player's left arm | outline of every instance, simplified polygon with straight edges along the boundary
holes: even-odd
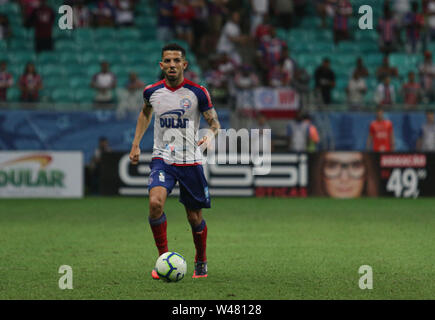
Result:
[[[218,133],[221,126],[215,109],[214,108],[210,108],[202,113],[209,126],[209,130],[207,134],[203,136],[199,142],[198,141],[198,146],[203,145],[201,144],[206,143],[206,146],[210,145],[214,138]]]

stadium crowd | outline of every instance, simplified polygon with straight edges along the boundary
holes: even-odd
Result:
[[[347,102],[351,108],[360,108],[365,104],[368,91],[367,77],[375,76],[378,82],[373,97],[373,104],[387,106],[395,105],[399,101],[409,109],[421,103],[432,103],[435,99],[435,69],[432,54],[428,49],[428,44],[435,36],[435,0],[412,0],[384,1],[382,17],[374,24],[379,36],[379,51],[385,55],[375,74],[371,75],[364,65],[364,58],[356,56],[356,66],[349,76],[345,88],[337,88],[337,78],[333,61],[326,55],[314,71],[305,69],[292,54],[292,46],[282,39],[277,31],[288,30],[299,26],[306,16],[309,6],[315,6],[315,12],[322,22],[320,29],[332,28],[333,34],[332,42],[337,46],[340,42],[355,41],[349,19],[358,16],[348,0],[156,0],[154,4],[157,15],[156,38],[164,42],[174,39],[182,39],[195,54],[203,71],[201,75],[189,70],[189,77],[205,80],[216,103],[234,104],[237,91],[263,86],[275,87],[293,87],[300,95],[302,104],[330,105],[335,103],[333,90],[342,90],[346,92]],[[137,0],[68,0],[64,3],[73,6],[74,28],[131,27],[135,25],[135,7],[142,4]],[[23,24],[28,28],[34,28],[35,50],[41,52],[53,49],[52,29],[55,22],[55,11],[43,0],[16,0],[20,5]],[[424,57],[423,62],[405,78],[399,77],[398,69],[389,65],[389,55],[395,52],[417,53]],[[114,102],[113,90],[118,86],[115,80],[109,80],[108,88],[100,87],[95,81],[95,77],[103,79],[102,74],[93,76],[90,86],[96,90],[96,102]],[[15,83],[21,88],[21,101],[38,101],[38,95],[34,93],[30,99],[24,88],[36,82],[24,72],[22,77]],[[0,85],[3,93],[16,82],[7,71],[7,62],[3,61],[0,76]],[[14,34],[9,25],[7,16],[0,14],[0,38],[6,39]],[[42,88],[43,79],[39,75],[35,89]],[[131,91],[129,81],[120,85]],[[6,94],[1,94],[0,98],[5,100]],[[29,83],[23,86],[27,78]],[[106,92],[103,98],[102,90]]]
[[[307,1],[294,1],[252,0],[248,13],[243,7],[229,8],[230,1],[225,1],[224,8],[231,13],[222,27],[215,46],[207,47],[210,51],[202,52],[202,56],[209,57],[205,65],[210,67],[205,72],[205,77],[214,95],[226,101],[240,88],[240,80],[243,79],[243,88],[250,88],[258,86],[283,87],[291,86],[303,96],[302,101],[308,103],[313,98],[315,103],[327,105],[334,103],[332,92],[337,87],[336,75],[331,61],[326,54],[322,62],[311,74],[305,70],[291,54],[292,49],[285,40],[277,36],[277,28],[296,28],[304,18],[306,6],[314,3]],[[390,106],[397,104],[398,100],[402,101],[406,108],[412,108],[421,103],[432,103],[434,99],[434,67],[431,53],[427,48],[427,44],[432,41],[435,28],[434,18],[435,12],[435,1],[413,1],[409,0],[391,1],[385,0],[383,8],[383,15],[377,23],[376,30],[379,34],[379,51],[385,55],[383,61],[376,71],[377,85],[372,103],[377,105]],[[353,11],[349,0],[324,0],[315,1],[318,15],[322,18],[322,28],[328,28],[327,20],[331,18],[334,44],[344,41],[354,41],[348,20],[352,15],[357,16]],[[368,85],[366,79],[370,74],[365,66],[363,58],[356,56],[356,64],[354,70],[350,73],[348,82],[345,88],[347,95],[347,103],[352,107],[356,108],[364,105]],[[389,66],[389,55],[396,52],[417,53],[425,58],[415,71],[409,72],[406,79],[400,78],[397,68]],[[391,77],[400,82],[400,87],[392,86]],[[314,78],[314,90],[310,90],[310,78]],[[257,75],[257,79],[250,74]]]
[[[309,70],[297,60],[301,58],[292,53],[294,43],[282,37],[284,33],[302,26],[305,18],[312,18],[313,13],[321,22],[317,29],[332,31],[331,44],[335,46],[356,41],[351,23],[359,15],[348,0],[155,0],[152,4],[156,16],[155,38],[165,43],[177,39],[182,40],[195,55],[202,72],[187,70],[186,77],[194,81],[205,81],[215,103],[219,105],[235,106],[237,92],[259,87],[292,88],[299,94],[302,107],[310,105],[322,106],[336,104],[334,91],[343,91],[346,95],[346,104],[351,109],[363,109],[366,104],[370,78],[375,79],[376,84],[370,104],[387,108],[401,103],[407,109],[412,109],[423,103],[429,104],[435,101],[435,67],[429,45],[435,37],[435,0],[384,0],[379,20],[374,23],[375,31],[379,34],[378,52],[383,54],[383,60],[375,69],[367,67],[366,57],[361,53],[356,53],[354,67],[350,70],[346,85],[339,88],[334,60],[329,54],[325,54],[321,62]],[[73,7],[74,28],[102,28],[113,27],[115,32],[121,28],[137,28],[136,9],[143,4],[138,0],[67,0],[63,2]],[[141,90],[145,84],[136,72],[131,72],[125,82],[119,82],[108,61],[101,61],[101,70],[91,76],[88,83],[95,93],[94,100],[96,108],[104,108],[118,101],[118,111],[122,113],[141,103]],[[20,6],[23,27],[34,30],[34,48],[37,53],[54,50],[53,29],[56,11],[46,0],[15,0]],[[7,90],[16,85],[21,91],[20,100],[26,102],[35,102],[39,100],[39,93],[44,87],[44,80],[32,60],[23,67],[23,74],[16,80],[8,70],[8,61],[0,61],[0,101],[7,100]],[[422,58],[417,67],[403,75],[398,68],[390,63],[390,54],[399,53],[419,54]],[[14,34],[6,14],[0,14],[0,39],[7,42]],[[303,128],[309,120],[303,116],[295,122],[304,123]],[[316,135],[311,129],[310,139],[316,143]],[[5,3],[13,0],[1,0]]]

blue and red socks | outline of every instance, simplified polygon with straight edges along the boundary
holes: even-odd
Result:
[[[163,212],[162,216],[157,219],[153,219],[149,218],[149,222],[154,238],[156,246],[159,252],[159,256],[168,251],[167,232],[167,225],[166,216]],[[205,262],[207,261],[206,254],[207,228],[204,218],[198,226],[192,226],[192,233],[196,251],[195,261]]]
[[[205,262],[207,261],[206,254],[206,250],[207,230],[207,226],[205,220],[203,219],[200,224],[196,226],[192,226],[192,230],[193,238],[196,250],[195,262],[199,261],[201,262]]]
[[[151,219],[149,216],[149,221],[151,229],[153,233],[154,239],[159,252],[159,256],[166,252],[168,252],[167,239],[167,225],[166,216],[164,212],[159,219]]]

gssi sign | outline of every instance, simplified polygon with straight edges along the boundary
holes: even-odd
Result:
[[[272,154],[271,159],[271,169],[267,175],[255,175],[256,164],[203,164],[204,172],[207,179],[211,196],[278,196],[282,197],[305,196],[308,184],[308,154]],[[134,166],[130,164],[128,153],[112,153],[103,155],[103,171],[101,184],[103,194],[110,195],[116,194],[123,195],[148,195],[148,178],[150,171],[149,166],[152,157],[151,153],[141,154],[138,165]],[[172,195],[179,195],[179,190],[178,186],[172,191]],[[113,176],[114,171],[118,174]]]

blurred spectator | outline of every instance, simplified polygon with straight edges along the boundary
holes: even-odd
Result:
[[[4,40],[10,38],[10,37],[12,34],[11,30],[7,16],[4,15],[0,13],[0,40]]]
[[[195,11],[195,15],[193,21],[193,36],[195,40],[195,44],[192,49],[199,55],[203,55],[206,56],[208,52],[207,43],[208,34],[210,30],[209,29],[208,24],[210,15],[209,14],[209,8],[207,4],[206,0],[194,0],[192,3]]]
[[[95,3],[95,7],[92,10],[94,25],[98,27],[111,27],[115,25],[115,18],[116,12],[115,8],[111,2],[107,0],[99,0]]]
[[[226,80],[226,85],[230,96],[235,96],[236,94],[234,84],[234,77],[236,69],[239,65],[233,60],[231,58],[227,53],[222,53],[218,61],[218,69],[223,75]]]
[[[379,39],[380,43],[380,49],[383,53],[388,54],[396,50],[398,39],[398,32],[399,32],[397,23],[394,19],[391,10],[387,5],[384,9],[384,16],[379,21],[378,25],[377,30],[380,35]]]
[[[7,70],[7,65],[5,61],[1,61],[0,64],[0,102],[2,102],[6,101],[7,95],[7,89],[11,87],[13,84],[13,77]]]
[[[423,14],[417,12],[419,7],[418,2],[412,2],[412,11],[406,14],[404,18],[404,25],[406,28],[406,39],[407,37],[406,49],[408,53],[415,53],[420,51],[421,43],[420,38],[421,40],[421,32],[424,25],[424,18]]]
[[[311,123],[311,119],[309,115],[299,112],[296,118],[290,121],[287,126],[288,148],[289,151],[297,152],[301,152],[314,151],[316,148],[316,146],[320,141],[318,132],[316,127]]]
[[[138,78],[136,73],[130,72],[128,80],[124,87],[119,89],[118,92],[119,98],[119,102],[117,108],[117,112],[118,116],[124,116],[128,112],[137,112],[138,108],[143,102],[143,96],[142,94],[145,84]]]
[[[84,5],[84,0],[80,0],[82,1],[76,1],[74,4],[73,8],[73,12],[74,28],[80,28],[89,27],[91,23],[91,13],[88,7]]]
[[[251,6],[250,28],[250,33],[253,37],[254,35],[258,25],[260,25],[263,21],[264,16],[268,14],[269,10],[269,0],[250,0]]]
[[[21,91],[21,101],[26,102],[34,102],[38,101],[39,97],[39,92],[42,88],[42,79],[36,71],[35,67],[33,63],[29,62],[26,65],[24,72],[21,76],[19,80],[19,87]]]
[[[34,27],[35,31],[35,49],[37,53],[48,50],[53,50],[52,30],[55,20],[55,13],[53,9],[46,4],[45,0],[40,0],[40,6],[33,10],[29,18],[28,23],[30,26]]]
[[[193,7],[189,2],[189,0],[177,0],[174,5],[173,14],[175,25],[176,36],[180,39],[186,41],[189,45],[189,47],[192,47],[194,41],[193,36],[193,21],[195,17],[195,11]]]
[[[308,130],[309,130],[308,134],[309,136],[307,150],[309,152],[314,152],[317,150],[319,142],[320,142],[320,137],[317,128],[313,123],[311,117],[308,113],[305,113],[302,118],[305,123],[308,123]]]
[[[224,54],[219,55],[218,66],[219,71],[220,71],[228,78],[232,78],[235,72],[237,65],[238,67],[237,63],[233,60],[231,58],[227,53],[222,53]]]
[[[158,11],[157,34],[157,39],[163,42],[167,42],[173,39],[173,32],[174,22],[173,13],[174,9],[172,0],[160,0],[158,3]]]
[[[353,72],[352,73],[352,77],[356,72],[360,78],[365,78],[369,76],[369,74],[368,70],[365,66],[361,57],[358,57],[356,61],[356,66]]]
[[[99,138],[98,145],[94,152],[94,154],[89,165],[87,169],[88,180],[88,185],[90,189],[91,194],[100,194],[100,178],[102,173],[101,170],[101,161],[103,153],[113,152],[112,151],[109,145],[107,138],[103,136]]]
[[[306,7],[312,5],[306,0],[292,0],[294,5],[294,16],[298,18],[299,19],[303,18],[305,14]]]
[[[194,71],[187,68],[184,72],[184,76],[185,78],[190,80],[196,83],[198,83],[200,80],[199,75],[195,72]]]
[[[376,119],[371,122],[369,128],[369,132],[366,145],[367,145],[367,150],[377,152],[389,152],[394,151],[394,134],[392,122],[389,120],[384,119],[384,113],[382,108],[378,106],[376,113]]]
[[[267,81],[270,72],[275,66],[279,64],[285,53],[288,55],[288,51],[284,51],[287,46],[286,42],[278,38],[276,34],[276,29],[272,27],[270,30],[270,37],[264,38],[259,47],[257,51],[257,64],[263,75],[263,81]]]
[[[244,7],[248,7],[249,10],[249,5],[246,3],[250,1],[242,0],[224,0],[225,6],[230,12],[232,11],[236,11],[240,12],[245,9],[244,8]],[[244,20],[248,20],[250,19],[246,19]],[[242,14],[241,14],[242,16],[244,15]]]
[[[281,28],[287,29],[291,28],[292,24],[294,9],[294,5],[293,0],[272,0],[271,6],[273,14],[273,16],[277,18],[277,26]]]
[[[200,46],[202,51],[202,56],[206,57],[216,52],[217,47],[220,37],[221,31],[224,21],[225,16],[229,15],[229,11],[226,6],[227,0],[215,0],[213,1],[206,1],[207,13],[208,15],[206,32],[207,32],[206,36],[202,37]]]
[[[240,25],[240,14],[237,12],[233,12],[230,19],[225,24],[222,30],[217,46],[217,53],[227,53],[238,65],[241,64],[241,58],[239,54],[237,49],[237,45],[241,45],[247,42],[247,37],[241,33]]]
[[[432,61],[432,55],[430,51],[426,51],[424,55],[424,59],[423,63],[419,67],[419,71],[421,83],[422,88],[425,102],[433,102],[435,99],[435,66]]]
[[[301,108],[304,108],[309,105],[310,101],[310,76],[307,71],[303,68],[296,68],[292,82],[292,85],[294,89],[298,92],[300,98],[300,102]]]
[[[40,0],[19,0],[20,6],[21,6],[22,18],[23,21],[25,25],[35,8],[36,9],[40,4]]]
[[[289,71],[284,68],[284,64],[285,60],[284,58],[281,58],[279,64],[273,66],[269,71],[268,76],[268,80],[267,85],[271,87],[277,87],[275,88],[281,87],[290,86],[291,76],[289,72]]]
[[[95,102],[98,104],[105,104],[114,102],[114,98],[113,91],[116,87],[116,78],[114,74],[109,70],[109,66],[107,62],[101,62],[101,71],[95,74],[92,79],[91,86],[92,88],[96,89],[97,92],[95,96]]]
[[[335,86],[335,75],[334,71],[330,68],[330,62],[329,58],[324,58],[322,63],[315,71],[315,87],[318,94],[320,93],[321,103],[325,104],[329,104],[332,102],[331,95],[332,91]]]
[[[210,69],[205,72],[204,76],[209,88],[210,93],[213,99],[217,103],[223,103],[223,104],[228,102],[229,95],[228,82],[229,81],[228,77],[224,72],[219,69],[220,58],[219,56],[215,56],[210,58]]]
[[[327,24],[326,22],[328,17],[333,17],[334,15],[334,6],[337,0],[315,0],[317,13],[321,18],[322,22],[322,28],[326,28]]]
[[[408,75],[408,82],[403,84],[402,88],[402,92],[404,99],[405,107],[409,108],[410,107],[414,107],[421,102],[421,87],[419,83],[415,81],[415,73],[413,72],[409,72]]]
[[[256,124],[250,128],[253,129],[258,129],[259,131],[258,137],[255,135],[251,135],[251,154],[257,155],[256,154],[260,155],[264,152],[265,152],[270,149],[271,151],[272,147],[270,144],[271,140],[264,139],[264,130],[269,129],[271,129],[270,125],[269,125],[265,116],[260,113],[259,113],[256,118]]]
[[[398,77],[398,71],[396,67],[394,67],[390,66],[389,61],[389,59],[387,55],[385,55],[383,59],[383,62],[381,66],[379,66],[376,72],[376,76],[379,81],[383,81],[385,77],[394,77],[394,78]]]
[[[394,17],[395,20],[399,23],[401,23],[406,14],[410,12],[411,8],[410,4],[410,0],[394,0],[393,3],[392,9]]]
[[[131,93],[136,93],[138,90],[141,91],[144,89],[145,84],[138,78],[136,73],[132,72],[129,74],[129,78],[125,86],[126,89]]]
[[[426,113],[426,123],[423,124],[420,130],[418,139],[416,145],[416,150],[424,152],[435,152],[435,124],[434,111],[429,109]]]
[[[377,86],[374,98],[376,104],[378,105],[387,106],[392,106],[396,101],[395,87],[391,84],[390,79],[389,77],[385,77],[383,81]]]
[[[282,50],[283,67],[286,72],[288,72],[288,73],[290,77],[290,81],[292,81],[296,67],[296,63],[294,59],[290,56],[290,51],[288,47],[286,46],[284,46]]]
[[[226,6],[226,5],[228,1],[226,0],[216,0],[208,3],[210,19],[209,21],[209,25],[210,31],[213,37],[215,36],[219,36],[219,32],[220,33],[224,23],[224,16],[226,16],[230,13]]]
[[[422,5],[422,11],[426,14],[428,9],[428,5],[431,0],[423,0],[421,1]]]
[[[119,26],[133,26],[134,24],[134,4],[133,0],[117,0],[115,1],[116,11],[116,25]]]
[[[352,14],[352,8],[351,4],[349,0],[338,0],[334,13],[334,20],[333,27],[334,37],[334,41],[337,45],[337,43],[344,40],[348,40],[350,36],[349,33],[348,19]]]
[[[365,94],[367,93],[367,87],[365,79],[359,73],[355,71],[352,77],[349,81],[348,85],[346,89],[348,97],[348,102],[350,107],[353,108],[358,108],[363,107]]]
[[[269,39],[271,34],[271,29],[273,28],[269,21],[270,17],[267,15],[263,17],[263,22],[259,25],[257,27],[255,33],[254,38],[258,46],[262,41],[265,41]]]
[[[426,8],[426,16],[428,32],[428,36],[430,41],[434,41],[435,39],[435,0],[428,0]]]
[[[239,67],[236,71],[234,79],[235,87],[240,90],[247,90],[252,89],[258,86],[259,86],[260,82],[258,77],[251,66],[246,64]]]

